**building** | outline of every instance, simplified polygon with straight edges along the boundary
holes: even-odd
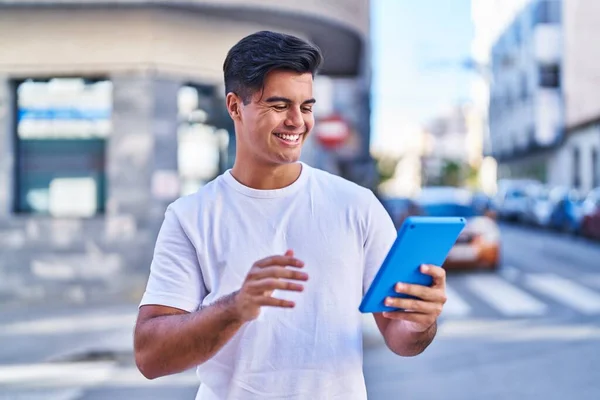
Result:
[[[201,0],[163,1],[0,0],[0,249],[0,294],[40,297],[67,294],[80,297],[100,293],[123,293],[145,283],[153,245],[166,205],[181,195],[195,190],[232,164],[235,147],[232,125],[223,106],[222,66],[227,50],[243,36],[262,29],[285,31],[315,42],[323,51],[326,59],[321,73],[331,86],[353,96],[350,106],[332,97],[333,104],[321,106],[351,115],[358,147],[345,158],[367,163],[369,136],[369,4],[368,0],[322,1]],[[335,152],[319,156],[313,151],[313,161],[336,165]]]
[[[530,2],[522,8],[496,41],[491,51],[491,83],[489,113],[489,122],[491,154],[499,161],[498,178],[530,177],[551,183],[556,181],[556,164],[554,160],[555,151],[563,139],[564,112],[561,85],[561,75],[563,55],[562,51],[561,0],[537,0]]]
[[[471,13],[474,32],[472,44],[471,61],[467,66],[476,72],[471,89],[474,111],[481,116],[483,148],[484,154],[488,155],[492,154],[489,132],[488,116],[491,79],[491,73],[490,69],[492,48],[500,36],[523,8],[532,0],[471,0]]]
[[[486,171],[489,167],[489,163],[484,163],[483,143],[484,135],[484,118],[476,104],[470,102],[452,107],[428,124],[427,133],[429,144],[423,157],[423,176],[425,184],[432,185],[449,184],[447,173],[449,168],[456,168],[459,173],[455,175],[458,180],[455,184],[465,185],[488,192],[487,175],[490,171]],[[483,183],[484,175],[486,182]]]
[[[468,106],[457,106],[452,108],[433,120],[428,125],[427,130],[430,140],[429,150],[423,159],[423,164],[424,182],[427,184],[441,184],[443,179],[445,168],[451,163],[462,168],[469,165],[469,154],[467,120]]]
[[[560,166],[558,179],[563,185],[578,188],[584,193],[596,187],[600,187],[600,96],[600,83],[598,72],[600,68],[600,48],[596,45],[600,40],[600,2],[593,0],[578,0],[576,1],[564,1],[563,5],[564,49],[563,88],[566,101],[565,114],[566,138],[557,155]]]

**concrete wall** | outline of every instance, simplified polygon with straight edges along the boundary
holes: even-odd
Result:
[[[13,137],[7,133],[11,130],[11,120],[10,116],[11,110],[11,102],[9,82],[6,77],[0,75],[0,218],[7,218],[11,211],[12,195],[12,187],[13,183],[11,174],[13,161]]]
[[[265,27],[231,20],[221,20],[177,10],[162,12],[158,10],[130,9],[41,9],[34,12],[27,9],[7,9],[0,11],[0,73],[26,77],[52,74],[99,75],[108,72],[125,73],[135,71],[155,71],[192,80],[219,83],[222,79],[222,64],[228,49],[242,37]]]
[[[560,148],[554,161],[553,175],[552,179],[554,184],[573,187],[574,183],[575,168],[579,168],[580,181],[580,185],[579,189],[586,193],[600,184],[599,182],[594,182],[594,173],[600,176],[600,125],[596,125],[581,130],[574,134],[569,135],[564,145]],[[599,159],[595,166],[592,161],[593,157],[593,151],[597,152]],[[579,150],[579,163],[576,165],[574,158],[575,149]]]
[[[179,0],[176,5],[172,0],[111,0],[13,0],[0,0],[0,4],[28,6],[49,5],[55,6],[60,5],[76,5],[80,7],[93,6],[103,6],[119,4],[121,6],[151,6],[197,8],[203,10],[217,9],[232,12],[240,10],[256,10],[268,12],[292,13],[313,18],[326,19],[354,30],[364,35],[368,35],[369,27],[369,0],[305,0],[301,2],[294,0],[280,0],[276,1],[268,0]]]
[[[600,117],[600,45],[600,2],[596,0],[565,0],[563,4],[564,21],[565,57],[563,78],[566,103],[566,124],[568,128]]]

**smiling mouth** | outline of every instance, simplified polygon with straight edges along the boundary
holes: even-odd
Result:
[[[302,135],[303,134],[288,134],[274,133],[274,135],[283,140],[289,143],[297,143],[300,139]]]

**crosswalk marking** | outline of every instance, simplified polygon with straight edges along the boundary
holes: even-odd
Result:
[[[536,274],[526,276],[525,284],[529,287],[545,295],[582,313],[591,314],[600,313],[600,295],[592,290],[567,279],[554,274]]]
[[[86,389],[97,387],[155,387],[194,386],[199,384],[193,368],[177,374],[166,376],[150,381],[143,377],[137,368],[131,365],[123,366],[113,362],[103,362],[44,363],[9,365],[0,365],[0,400],[24,398],[28,400],[39,399],[61,400],[65,399],[80,398],[77,394]],[[3,396],[7,393],[11,394],[7,397]]]
[[[47,389],[39,390],[3,390],[0,393],[0,400],[74,400],[82,398],[84,391],[79,388],[72,388],[68,389],[49,390]]]
[[[547,305],[538,300],[524,291],[508,283],[502,278],[495,276],[483,276],[478,275],[466,277],[466,284],[471,291],[488,304],[503,314],[509,316],[522,316],[541,315],[545,313],[547,309]]]
[[[21,385],[36,382],[39,386],[50,387],[59,387],[71,384],[84,385],[92,385],[104,381],[109,378],[117,366],[114,362],[91,362],[87,363],[48,363],[17,365],[0,365],[0,386],[7,385]]]
[[[451,286],[447,285],[446,290],[447,301],[444,307],[442,312],[444,316],[459,317],[463,317],[469,315],[471,311],[470,305],[464,300],[460,296]]]

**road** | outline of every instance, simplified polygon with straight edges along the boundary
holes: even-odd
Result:
[[[566,397],[581,399],[600,399],[600,382],[595,371],[600,370],[600,244],[564,235],[505,224],[502,228],[503,248],[503,266],[497,273],[451,272],[448,277],[448,302],[442,316],[437,339],[422,355],[412,358],[401,358],[394,355],[384,346],[369,318],[365,320],[365,354],[364,369],[370,399],[379,400],[401,398],[416,399],[562,399]],[[131,332],[136,306],[116,305],[112,307],[52,309],[29,309],[27,313],[0,311],[0,399],[48,399],[52,400],[99,399],[193,399],[197,384],[193,371],[149,382],[139,375],[131,360]],[[81,360],[82,353],[95,356]]]
[[[478,399],[600,399],[600,384],[594,371],[600,370],[600,245],[583,239],[512,225],[504,225],[502,229],[503,251],[503,265],[498,273],[450,273],[448,277],[448,301],[435,342],[419,357],[403,359],[393,355],[385,347],[374,345],[365,352],[364,370],[369,390],[369,399],[380,400],[404,397],[412,400],[439,399],[473,400]]]

